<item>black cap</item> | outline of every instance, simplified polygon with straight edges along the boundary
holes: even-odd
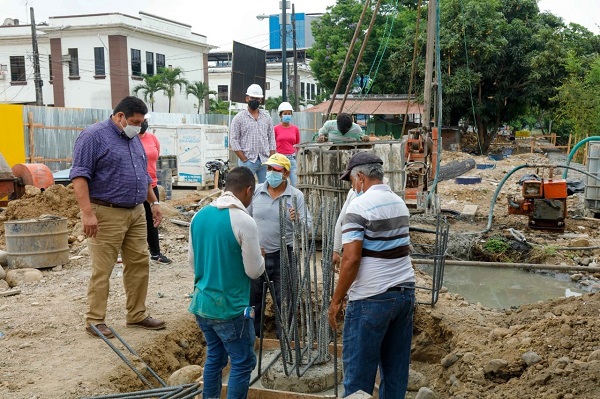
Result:
[[[383,161],[376,155],[370,152],[359,152],[352,156],[352,157],[349,161],[346,169],[342,175],[340,176],[340,180],[350,181],[350,174],[353,168],[360,165],[376,163],[383,164]]]

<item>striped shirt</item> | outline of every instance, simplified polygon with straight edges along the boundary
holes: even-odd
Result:
[[[350,142],[361,141],[362,137],[365,135],[361,127],[357,123],[352,123],[352,126],[349,131],[344,134],[339,131],[337,127],[337,120],[330,120],[326,121],[319,131],[319,135],[327,135],[328,137],[327,141],[335,143],[344,142]]]
[[[142,143],[137,135],[131,139],[127,138],[117,125],[110,118],[90,126],[81,132],[74,145],[72,167],[70,173],[70,178],[83,177],[87,179],[90,197],[126,207],[131,207],[143,203],[148,197],[148,187],[152,180],[147,171],[148,163]]]
[[[264,162],[270,157],[270,151],[276,151],[276,143],[272,119],[266,112],[260,110],[258,119],[254,119],[248,110],[242,110],[232,119],[230,127],[230,142],[232,151],[242,151],[249,161],[254,162],[259,159]]]
[[[342,243],[346,244],[356,241],[362,241],[362,257],[358,273],[348,293],[350,300],[359,300],[383,293],[389,288],[410,282],[415,282],[415,276],[410,259],[409,212],[403,200],[390,190],[389,185],[379,184],[370,187],[364,194],[354,199],[348,206],[342,229]]]

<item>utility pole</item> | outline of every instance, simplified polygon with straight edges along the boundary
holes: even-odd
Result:
[[[435,42],[436,20],[437,0],[430,0],[428,4],[427,36],[426,55],[426,63],[424,89],[424,105],[422,125],[426,132],[430,130],[431,115],[432,95],[433,70],[434,58]]]
[[[43,95],[42,91],[43,81],[41,78],[40,67],[40,62],[39,55],[35,21],[34,12],[34,8],[30,7],[31,22],[32,40],[33,51],[34,73],[34,82],[36,97],[36,105],[43,106]]]
[[[287,101],[287,75],[286,71],[287,67],[287,25],[286,27],[287,19],[286,11],[287,5],[287,0],[281,0],[280,4],[281,8],[281,38],[282,60],[282,97],[283,101]]]
[[[294,109],[296,112],[299,111],[299,80],[298,73],[297,52],[296,29],[296,23],[295,4],[292,4],[292,22],[293,44],[293,57],[294,79]]]

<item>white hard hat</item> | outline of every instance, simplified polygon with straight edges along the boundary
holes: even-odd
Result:
[[[278,110],[278,114],[279,114],[283,111],[294,111],[292,105],[288,102],[283,102],[279,105]]]
[[[261,87],[257,84],[253,84],[248,87],[246,94],[248,96],[258,98],[263,98],[263,92]]]

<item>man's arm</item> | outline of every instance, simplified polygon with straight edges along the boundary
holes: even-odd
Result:
[[[242,150],[241,145],[240,139],[241,131],[241,127],[236,115],[232,120],[230,128],[230,144],[231,148],[242,162],[246,162],[247,159]]]
[[[346,214],[347,209],[352,200],[356,198],[356,194],[354,190],[350,189],[347,195],[347,197],[340,213],[336,222],[334,233],[334,247],[333,260],[332,262],[336,268],[337,268],[341,260],[340,256],[343,247],[342,242],[342,226],[344,218]]]
[[[269,132],[268,141],[269,139],[269,151],[270,149],[269,155],[272,155],[276,153],[277,149],[277,147],[275,135],[272,119],[269,114],[268,118]]]
[[[264,260],[259,243],[258,234],[258,228],[254,220],[242,210],[236,210],[239,211],[239,215],[231,215],[232,227],[235,223],[234,231],[242,250],[242,258],[246,275],[252,279],[258,278],[265,271]]]
[[[337,328],[337,322],[336,318],[342,307],[342,302],[354,280],[355,280],[359,270],[361,259],[363,241],[359,240],[344,244],[344,249],[339,279],[332,298],[328,313],[329,323],[334,330]]]
[[[90,199],[88,182],[85,177],[76,177],[72,179],[74,192],[81,211],[81,219],[84,231],[87,237],[95,237],[98,230],[98,222],[95,214],[92,209]]]

